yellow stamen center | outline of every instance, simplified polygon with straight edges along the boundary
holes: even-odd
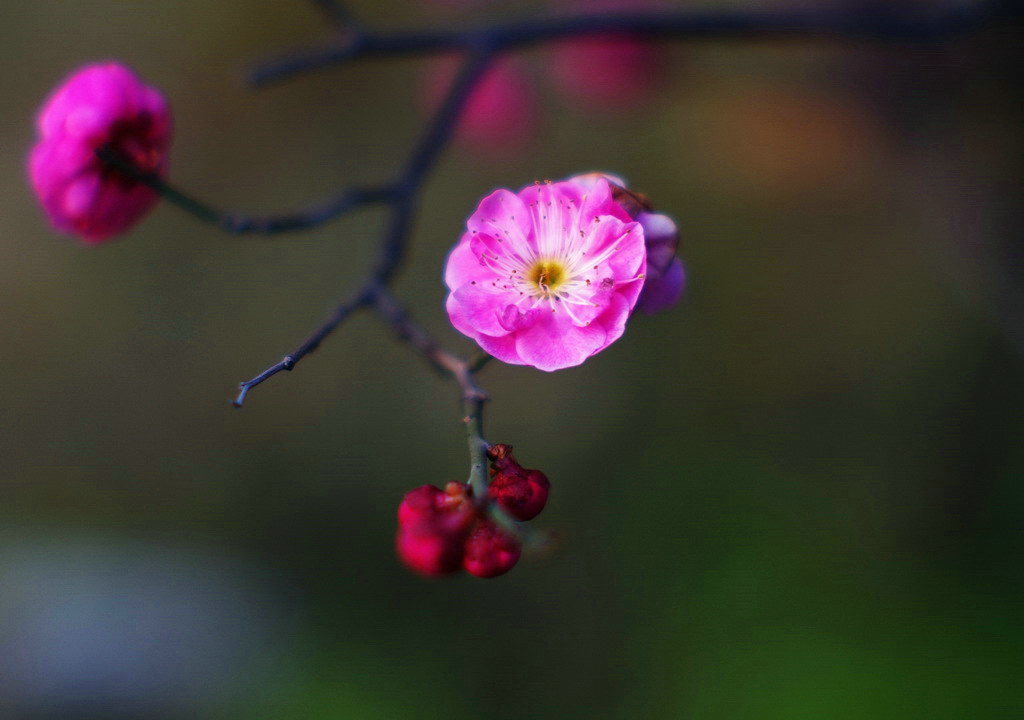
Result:
[[[552,294],[567,278],[566,270],[563,264],[556,260],[537,260],[528,270],[526,277],[535,287],[538,294],[548,296]]]

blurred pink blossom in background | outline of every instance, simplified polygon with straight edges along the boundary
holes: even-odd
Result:
[[[523,150],[535,136],[538,125],[539,108],[535,86],[524,62],[517,59],[506,59],[498,62],[489,69],[474,91],[462,114],[456,138],[474,152],[485,154],[491,158],[508,158]],[[458,70],[458,60],[450,57],[426,64],[421,87],[421,107],[425,115],[433,112],[444,98]]]
[[[626,110],[649,99],[659,87],[667,69],[668,58],[666,50],[661,46],[627,34],[605,34],[564,41],[551,51],[551,74],[561,91],[570,99],[584,104],[593,109]],[[658,10],[663,4],[650,0],[579,0],[565,5],[567,11],[596,14],[618,12],[641,12]]]

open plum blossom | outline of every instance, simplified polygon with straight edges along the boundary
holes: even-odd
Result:
[[[159,198],[155,191],[100,159],[95,152],[103,147],[131,162],[141,171],[162,176],[166,168],[166,157],[171,138],[171,119],[167,103],[158,91],[143,84],[131,70],[113,61],[83,67],[64,81],[47,100],[37,118],[38,141],[29,157],[29,171],[33,187],[52,223],[58,230],[81,237],[86,243],[100,243],[131,228]]]
[[[619,338],[643,288],[646,266],[646,253],[643,230],[615,200],[608,180],[600,176],[586,183],[572,180],[528,186],[517,193],[501,189],[484,198],[467,222],[467,230],[448,257],[445,279],[450,290],[446,311],[456,329],[477,341],[484,350],[506,363],[531,365],[546,372],[578,365]]]

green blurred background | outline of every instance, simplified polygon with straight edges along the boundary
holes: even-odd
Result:
[[[393,559],[394,510],[407,488],[465,478],[466,462],[455,391],[369,317],[357,317],[295,371],[256,389],[242,412],[228,406],[236,384],[289,352],[365,272],[382,216],[369,209],[304,235],[232,239],[164,204],[123,240],[93,249],[51,232],[24,180],[34,112],[54,83],[86,61],[118,57],[167,93],[176,111],[173,182],[224,208],[263,212],[301,207],[349,184],[387,180],[423,125],[414,108],[423,63],[410,60],[354,64],[253,93],[241,82],[250,61],[330,37],[322,17],[302,0],[8,0],[0,11],[0,630],[0,718],[868,718],[1011,718],[1024,714],[1024,530],[1024,287],[1020,249],[1020,31],[1011,27],[940,47],[826,43],[704,43],[672,48],[664,92],[626,114],[601,114],[567,101],[545,77],[552,57],[542,49],[528,55],[544,102],[539,135],[529,150],[499,163],[455,146],[429,181],[398,293],[446,344],[471,350],[446,321],[441,266],[467,215],[487,190],[598,169],[621,174],[680,222],[690,283],[684,303],[660,317],[635,317],[625,338],[581,367],[552,374],[495,364],[486,370],[489,439],[515,444],[522,462],[553,479],[552,501],[537,523],[558,533],[558,547],[496,580],[423,581]],[[367,22],[392,28],[532,14],[538,3],[484,3],[475,11],[399,1],[353,2]]]

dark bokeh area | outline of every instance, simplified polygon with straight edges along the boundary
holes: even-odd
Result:
[[[382,214],[370,208],[303,235],[231,238],[164,203],[124,239],[93,249],[51,231],[24,179],[35,111],[55,82],[84,61],[118,57],[167,94],[176,112],[172,181],[221,207],[262,213],[305,206],[347,185],[387,180],[421,130],[422,60],[367,61],[251,92],[242,80],[251,61],[331,36],[311,1],[28,0],[5,3],[0,24],[0,409],[0,718],[702,718],[1006,718],[1024,714],[1024,522],[1024,289],[1020,249],[1020,28],[1008,27],[932,47],[830,42],[706,42],[669,47],[661,89],[646,100],[604,112],[572,98],[551,81],[553,53],[542,47],[523,56],[540,97],[534,137],[498,160],[465,145],[451,148],[428,183],[397,293],[445,344],[470,351],[444,315],[441,267],[467,216],[487,191],[595,169],[618,173],[679,221],[690,282],[683,303],[663,315],[634,317],[624,338],[579,368],[550,373],[493,363],[480,376],[491,395],[486,432],[552,478],[551,504],[535,523],[557,532],[557,545],[496,580],[423,581],[393,558],[394,508],[410,487],[464,479],[467,465],[456,391],[370,317],[358,316],[297,369],[256,389],[242,412],[228,406],[236,385],[291,350],[355,284],[371,258]],[[527,15],[540,3],[439,4],[370,0],[354,4],[368,23],[397,28]]]

